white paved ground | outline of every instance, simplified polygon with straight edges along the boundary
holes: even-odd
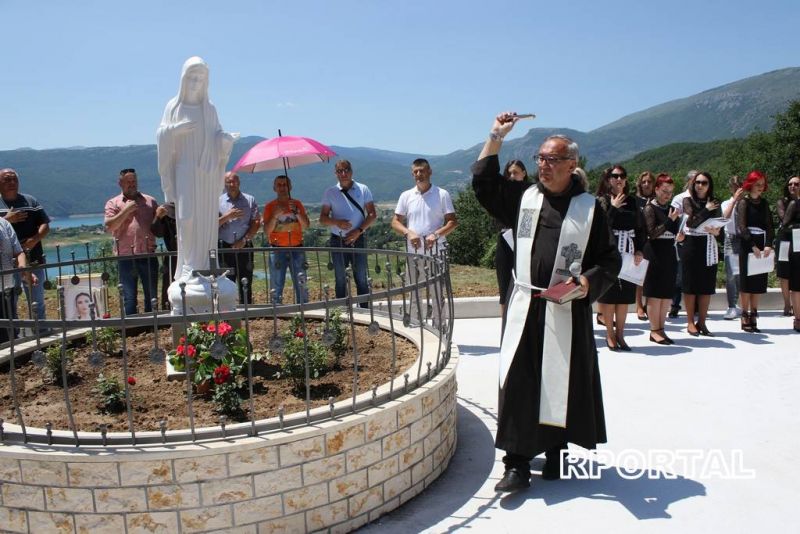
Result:
[[[800,464],[797,452],[800,441],[800,335],[789,328],[791,320],[766,311],[760,319],[763,335],[740,332],[738,322],[724,321],[717,311],[707,325],[716,338],[694,338],[685,333],[685,317],[669,322],[667,331],[679,344],[661,347],[648,341],[648,328],[634,317],[626,337],[633,353],[609,353],[599,328],[595,329],[600,361],[609,442],[600,448],[609,451],[682,451],[685,459],[696,450],[704,455],[694,470],[677,465],[650,478],[635,472],[604,470],[599,479],[544,481],[535,473],[531,489],[511,495],[496,495],[492,488],[502,475],[501,453],[493,448],[497,406],[496,391],[500,321],[496,319],[457,319],[454,339],[462,353],[458,371],[458,448],[447,471],[427,491],[362,531],[388,533],[471,531],[477,533],[526,532],[653,532],[708,533],[798,532],[796,509],[800,500]],[[752,478],[727,479],[719,475],[729,469]],[[741,451],[741,464],[736,466],[733,451]],[[534,471],[541,469],[543,459],[532,461]]]

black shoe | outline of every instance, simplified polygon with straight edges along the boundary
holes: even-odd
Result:
[[[677,318],[679,313],[680,307],[673,306],[672,305],[668,314],[668,317],[673,318]]]
[[[623,339],[619,338],[617,338],[617,345],[620,350],[625,351],[631,351],[631,349]]]
[[[672,344],[666,339],[668,338],[664,337],[660,340],[656,340],[653,335],[652,332],[654,332],[658,333],[657,329],[656,331],[651,331],[651,333],[649,337],[649,341],[662,345],[668,345]]]
[[[700,335],[708,337],[715,337],[707,328],[705,324],[696,323],[695,325],[698,330],[700,334]]]
[[[498,492],[511,492],[530,487],[530,471],[519,468],[514,467],[506,469],[503,477],[496,485],[494,489]]]
[[[606,343],[609,350],[613,352],[618,352],[620,349],[617,344],[613,344],[609,343],[608,337],[606,337]]]
[[[560,472],[559,460],[553,460],[547,459],[542,469],[542,473],[541,477],[545,480],[557,480],[561,479]]]

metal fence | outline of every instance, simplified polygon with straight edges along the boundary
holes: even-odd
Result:
[[[125,315],[121,284],[114,288],[120,292],[118,310],[99,318],[93,302],[88,320],[68,319],[64,296],[67,286],[88,280],[89,288],[109,288],[107,266],[119,261],[116,257],[100,257],[56,262],[47,266],[72,276],[58,276],[62,284],[50,291],[58,297],[47,299],[47,319],[37,318],[36,303],[24,298],[19,288],[6,288],[6,276],[32,271],[37,267],[0,271],[0,285],[4,295],[0,328],[5,329],[9,340],[0,351],[3,379],[8,380],[14,420],[0,420],[0,442],[7,444],[32,443],[61,444],[73,446],[108,446],[188,442],[242,436],[254,436],[273,430],[305,425],[349,414],[390,401],[424,384],[444,368],[449,361],[453,327],[453,297],[446,246],[421,254],[385,250],[313,247],[210,250],[211,257],[235,251],[237,264],[262,256],[263,268],[256,268],[252,281],[245,278],[236,281],[245,289],[264,288],[255,292],[254,302],[247,302],[247,290],[235,311],[222,311],[215,305],[209,314],[187,314],[185,305],[180,316],[160,308],[154,296],[150,313]],[[137,431],[133,416],[136,401],[127,380],[131,371],[126,340],[130,331],[152,330],[153,345],[147,354],[151,362],[163,362],[167,353],[158,340],[159,329],[170,328],[185,332],[190,323],[232,321],[241,323],[249,342],[251,320],[299,317],[304,330],[310,316],[328,319],[333,308],[343,308],[349,336],[349,351],[354,371],[352,399],[336,401],[330,396],[326,410],[311,409],[308,344],[304,342],[305,387],[305,413],[284,413],[283,406],[271,417],[257,420],[253,392],[253,354],[258,347],[248,342],[244,371],[249,396],[245,403],[249,415],[247,421],[234,423],[221,416],[215,427],[195,427],[193,413],[195,398],[191,377],[193,361],[186,355],[185,408],[190,423],[187,428],[167,428],[166,413],[158,431]],[[91,350],[87,363],[100,369],[110,363],[98,349],[98,332],[108,326],[121,333],[121,359],[127,432],[108,432],[105,425],[99,425],[95,432],[78,431],[73,419],[73,408],[67,381],[67,341],[79,330],[85,330]],[[404,374],[400,387],[393,380],[378,393],[378,384],[373,384],[371,394],[358,393],[358,382],[372,384],[367,376],[359,376],[359,348],[355,333],[355,324],[366,324],[371,333],[381,328],[392,334],[392,377],[398,376],[395,337],[400,324],[419,332],[419,352],[415,367]],[[54,428],[50,422],[40,429],[27,425],[21,403],[17,375],[19,365],[44,365],[45,346],[55,344],[59,346],[64,407],[69,421],[68,428]],[[281,303],[275,296],[268,254],[288,251],[305,253],[304,271],[297,272],[289,262],[290,279],[313,296],[308,302]],[[346,268],[345,297],[331,297],[329,280],[333,274],[332,259],[343,252],[352,260],[366,260],[369,275],[367,291],[357,295],[351,267]],[[437,343],[435,359],[422,368],[425,331],[433,333]],[[158,258],[163,265],[171,253],[161,252],[148,255],[124,256],[125,260]],[[277,329],[265,349],[280,353]],[[19,300],[17,319],[11,306]],[[217,288],[212,276],[212,292]],[[375,319],[382,318],[382,328]]]

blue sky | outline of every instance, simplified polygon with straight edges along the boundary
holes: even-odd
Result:
[[[763,72],[800,65],[800,41],[797,37],[800,3],[795,0],[765,0],[756,3],[737,0],[607,1],[365,1],[162,1],[138,0],[125,2],[0,0],[3,44],[0,54],[1,149],[151,144],[166,101],[176,93],[181,65],[188,56],[201,55],[211,66],[210,92],[225,130],[272,137],[280,127],[284,134],[311,136],[327,144],[374,147],[423,154],[442,154],[482,142],[496,112],[508,109],[538,114],[537,120],[525,126],[567,127],[587,131],[636,111]]]

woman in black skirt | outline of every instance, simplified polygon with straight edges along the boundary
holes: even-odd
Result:
[[[674,187],[673,179],[668,174],[659,174],[655,181],[655,198],[643,207],[643,216],[648,239],[644,247],[644,256],[649,262],[642,292],[647,299],[647,309],[651,330],[649,341],[663,345],[675,343],[665,334],[664,325],[674,292],[677,272],[677,261],[675,243],[675,237],[678,232],[680,215],[676,209],[670,206]]]
[[[712,228],[704,224],[708,219],[721,216],[719,201],[713,197],[713,179],[709,172],[698,172],[689,191],[690,195],[683,200],[683,209],[686,220],[683,230],[685,239],[683,243],[681,261],[682,288],[687,315],[687,332],[693,336],[703,335],[713,337],[706,327],[706,319],[711,297],[715,293],[717,266],[719,259],[716,237],[720,233],[720,228]],[[694,317],[696,312],[698,317],[696,323]]]
[[[643,257],[642,248],[645,239],[641,215],[635,196],[628,194],[627,172],[622,166],[616,165],[605,170],[598,187],[597,198],[608,215],[609,225],[617,240],[620,253],[634,255],[634,261],[637,266]],[[599,305],[607,331],[607,344],[610,350],[631,350],[624,339],[624,329],[629,305],[635,303],[635,284],[618,278],[616,283],[602,296],[598,300]]]
[[[509,287],[511,283],[512,273],[514,266],[514,253],[507,241],[502,235],[510,229],[506,228],[501,228],[498,234],[497,239],[495,258],[496,273],[500,299],[500,303],[502,312],[501,316],[505,317],[506,300]],[[503,173],[504,179],[515,181],[528,181],[527,171],[525,165],[519,160],[510,160],[506,165]]]
[[[748,257],[751,252],[757,257],[768,256],[773,253],[772,248],[768,245],[773,242],[774,236],[772,218],[767,200],[763,195],[767,188],[767,180],[764,174],[757,170],[750,173],[742,186],[747,194],[736,206],[737,237],[740,241],[740,293],[742,308],[741,326],[742,330],[750,332],[760,332],[757,325],[759,295],[766,293],[768,280],[768,273],[749,276],[747,270]]]
[[[794,248],[793,237],[794,232],[800,232],[800,176],[796,176],[789,179],[787,186],[790,200],[787,205],[782,220],[782,229],[786,238],[790,243],[788,278],[790,294],[794,317],[793,327],[795,331],[800,332],[800,248]]]
[[[636,183],[637,204],[641,212],[644,208],[655,196],[654,190],[656,178],[654,174],[649,171],[644,171],[638,177]],[[641,321],[648,320],[648,317],[643,297],[643,286],[636,286],[636,310],[637,318]]]
[[[797,198],[800,191],[796,186],[789,187],[797,177],[791,177],[787,182],[783,189],[783,194],[776,204],[776,210],[780,227],[777,233],[776,246],[775,250],[778,254],[776,272],[779,281],[784,304],[783,316],[792,316],[792,308],[789,285],[790,271],[790,266],[788,257],[785,262],[780,260],[780,255],[781,247],[791,246],[791,230],[787,230],[782,223],[788,206],[791,201]]]

